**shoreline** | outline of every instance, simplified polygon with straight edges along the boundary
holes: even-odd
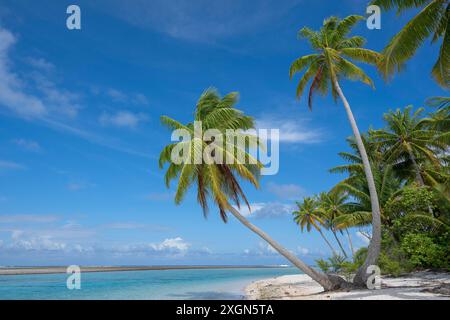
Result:
[[[274,265],[275,266],[267,265],[244,265],[240,266],[228,265],[219,265],[215,266],[203,265],[181,265],[179,266],[80,266],[81,272],[110,272],[133,271],[170,270],[189,270],[196,269],[200,270],[205,269],[250,269],[279,268],[287,268],[286,266]],[[27,267],[0,267],[0,276],[11,275],[22,275],[45,274],[53,274],[66,273],[68,267],[64,266],[54,266],[32,267]]]
[[[252,282],[245,289],[246,300],[450,300],[450,273],[440,272],[422,271],[408,274],[396,278],[388,277],[382,277],[381,284],[381,289],[375,290],[363,289],[348,291],[350,290],[343,290],[331,292],[324,292],[322,287],[312,280],[309,276],[302,274],[281,276]]]

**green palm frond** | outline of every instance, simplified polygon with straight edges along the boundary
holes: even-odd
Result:
[[[355,65],[352,61],[372,64],[376,64],[381,59],[381,55],[374,51],[362,48],[365,42],[364,38],[360,36],[348,36],[352,29],[358,22],[364,19],[362,16],[352,15],[342,19],[335,17],[331,17],[325,20],[320,30],[316,31],[309,28],[302,28],[299,32],[299,37],[308,40],[315,53],[303,56],[295,60],[291,65],[289,73],[291,79],[298,73],[303,73],[298,83],[296,94],[297,98],[300,98],[309,84],[308,97],[308,107],[312,110],[312,101],[316,93],[324,95],[330,92],[336,102],[338,96],[335,79],[347,79],[360,81],[373,87],[373,81],[368,77],[364,71]],[[345,57],[353,61],[346,60]]]
[[[400,71],[407,60],[414,56],[418,48],[424,43],[427,38],[432,37],[432,42],[437,42],[438,39],[443,38],[439,52],[437,61],[432,70],[432,74],[438,84],[445,88],[450,87],[450,59],[449,55],[450,47],[450,38],[448,25],[450,17],[450,5],[447,0],[376,0],[371,2],[386,10],[397,8],[398,13],[410,8],[418,8],[420,10],[392,39],[383,51],[384,56],[379,64],[379,69],[386,79],[393,75],[396,71]]]
[[[250,209],[248,201],[239,183],[240,179],[248,181],[258,188],[259,171],[262,167],[261,163],[253,157],[249,150],[241,149],[235,144],[231,147],[226,139],[219,144],[219,140],[204,141],[194,135],[194,127],[193,122],[185,125],[167,116],[161,116],[161,123],[172,130],[185,129],[191,136],[191,140],[168,144],[162,149],[159,160],[159,165],[162,169],[166,164],[169,164],[164,177],[167,187],[169,187],[171,181],[176,180],[177,182],[175,197],[175,203],[180,205],[188,191],[194,184],[197,188],[197,200],[206,216],[209,207],[207,202],[212,200],[218,207],[221,218],[226,222],[227,218],[226,212],[235,204],[238,208],[243,201]],[[194,117],[195,121],[201,122],[203,132],[213,129],[221,133],[222,137],[228,137],[233,129],[233,137],[245,139],[251,136],[244,131],[254,128],[254,120],[234,107],[238,100],[238,92],[232,92],[221,98],[218,92],[213,87],[204,91],[197,103]],[[172,163],[172,153],[186,149],[188,154],[181,154],[181,163]],[[224,157],[233,159],[234,163],[223,163]],[[203,155],[203,161],[197,162],[196,155]],[[215,161],[216,154],[223,159],[219,162]],[[243,163],[238,162],[240,154],[243,154]],[[214,153],[202,152],[205,150],[214,150]],[[261,145],[260,141],[256,138],[256,145]]]

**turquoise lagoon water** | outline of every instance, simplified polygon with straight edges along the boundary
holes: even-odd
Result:
[[[255,280],[279,276],[299,273],[298,269],[292,268],[244,268],[240,269],[213,269],[169,270],[128,271],[81,273],[81,290],[68,290],[66,286],[67,274],[28,275],[16,275],[0,276],[0,300],[9,299],[244,299],[243,290],[247,284]]]

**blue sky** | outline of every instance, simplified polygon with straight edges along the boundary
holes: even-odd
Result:
[[[289,65],[297,57],[310,52],[307,44],[296,39],[296,32],[303,26],[318,28],[325,17],[332,15],[365,14],[366,1],[348,0],[338,2],[297,0],[227,1],[105,1],[0,1],[0,265],[115,264],[265,264],[286,262],[259,239],[233,219],[224,225],[214,210],[205,221],[192,193],[180,207],[173,204],[173,190],[166,190],[157,160],[161,148],[170,141],[170,133],[160,126],[159,117],[164,114],[183,121],[189,121],[198,96],[208,87],[214,86],[223,94],[233,91],[241,92],[240,108],[266,126],[281,129],[280,170],[278,175],[263,177],[260,191],[244,185],[254,211],[249,218],[284,245],[308,262],[330,253],[317,233],[301,234],[289,214],[294,200],[328,189],[342,177],[327,173],[330,167],[342,163],[336,153],[347,149],[344,139],[352,133],[341,104],[335,105],[330,98],[316,98],[313,112],[309,112],[304,101],[295,100],[296,83],[288,78]],[[426,45],[392,82],[385,84],[372,68],[365,69],[375,79],[376,91],[359,83],[344,82],[342,86],[351,104],[361,130],[382,126],[382,113],[389,109],[410,105],[421,106],[427,97],[445,94],[431,79],[430,72],[438,47]],[[354,31],[368,38],[367,48],[381,50],[412,12],[400,17],[390,14],[382,14],[382,30],[368,30],[362,22]],[[69,31],[65,25],[67,6],[74,2],[82,8],[82,31]],[[353,240],[358,248],[366,243],[352,230]]]

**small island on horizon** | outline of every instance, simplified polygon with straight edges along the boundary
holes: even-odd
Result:
[[[284,265],[161,265],[139,266],[80,266],[81,272],[107,272],[130,271],[168,270],[179,270],[184,269],[188,270],[193,269],[244,269],[267,268],[288,268],[291,266],[283,264]],[[0,275],[20,275],[43,274],[67,273],[67,266],[12,266],[10,267],[0,267]]]

